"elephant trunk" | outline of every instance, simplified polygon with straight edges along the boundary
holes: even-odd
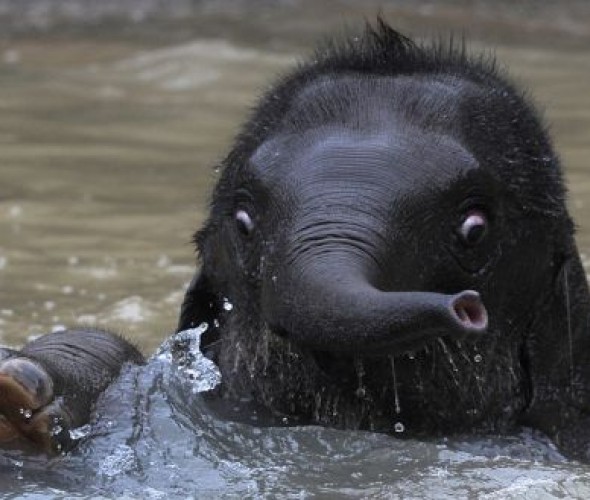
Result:
[[[304,268],[290,267],[285,273],[269,278],[263,288],[263,310],[268,324],[275,332],[314,350],[346,352],[367,355],[394,355],[418,349],[435,338],[444,336],[458,340],[467,337],[479,336],[486,331],[488,321],[487,312],[477,291],[465,290],[455,294],[447,294],[419,291],[383,291],[372,285],[366,274],[338,259],[334,259],[329,263],[324,258],[321,266],[309,265]]]

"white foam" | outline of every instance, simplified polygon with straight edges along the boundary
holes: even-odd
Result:
[[[78,267],[74,269],[74,271],[81,274],[87,275],[93,278],[100,280],[104,280],[109,279],[115,277],[118,273],[117,269],[110,267]]]
[[[126,73],[131,72],[131,77],[142,82],[158,85],[162,90],[175,91],[183,91],[202,87],[219,81],[223,76],[222,67],[226,64],[243,64],[251,61],[258,63],[262,60],[275,61],[284,61],[284,57],[270,54],[252,49],[247,49],[233,45],[226,40],[202,40],[167,48],[149,51],[120,61],[114,65],[114,70]]]
[[[135,453],[132,448],[127,445],[121,444],[114,449],[112,453],[105,458],[100,464],[98,470],[98,474],[109,477],[113,477],[132,469],[135,463]]]

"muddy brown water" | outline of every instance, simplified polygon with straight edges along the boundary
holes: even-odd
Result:
[[[79,37],[71,38],[20,38],[0,43],[0,344],[18,346],[37,335],[65,326],[97,326],[122,332],[149,354],[173,331],[183,291],[194,271],[195,258],[190,238],[204,219],[208,197],[217,175],[213,167],[227,149],[250,104],[273,77],[294,62],[308,42],[277,48],[215,36],[197,37],[173,44],[146,39]],[[497,55],[515,80],[528,88],[544,112],[564,164],[570,195],[570,206],[578,227],[578,242],[582,253],[590,256],[590,47],[509,42],[499,41],[494,44]],[[487,46],[475,39],[470,46],[475,51]],[[577,491],[590,483],[584,478]],[[509,486],[513,479],[498,480]]]

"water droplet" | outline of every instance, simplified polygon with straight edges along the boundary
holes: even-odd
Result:
[[[84,426],[69,430],[70,438],[74,440],[78,440],[88,436],[90,434],[91,430],[91,426],[88,424],[84,425]]]
[[[482,354],[476,354],[474,357],[474,362],[476,363],[480,363],[483,359],[484,358],[480,355]]]
[[[397,384],[397,380],[395,366],[395,361],[393,356],[390,356],[390,360],[392,375],[393,385],[394,391],[394,395],[395,411],[398,415],[401,411],[400,401],[399,396]]]
[[[19,411],[19,412],[25,419],[29,419],[32,418],[32,410],[23,408],[22,407]]]
[[[396,422],[394,425],[394,431],[397,433],[402,433],[405,431],[405,427],[403,423],[399,422]]]

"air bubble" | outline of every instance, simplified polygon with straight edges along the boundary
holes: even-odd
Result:
[[[476,363],[480,363],[483,359],[484,358],[480,355],[482,354],[476,354],[474,357],[474,362]]]
[[[396,422],[394,425],[394,431],[397,433],[402,433],[405,431],[405,427],[403,423],[399,422]]]

